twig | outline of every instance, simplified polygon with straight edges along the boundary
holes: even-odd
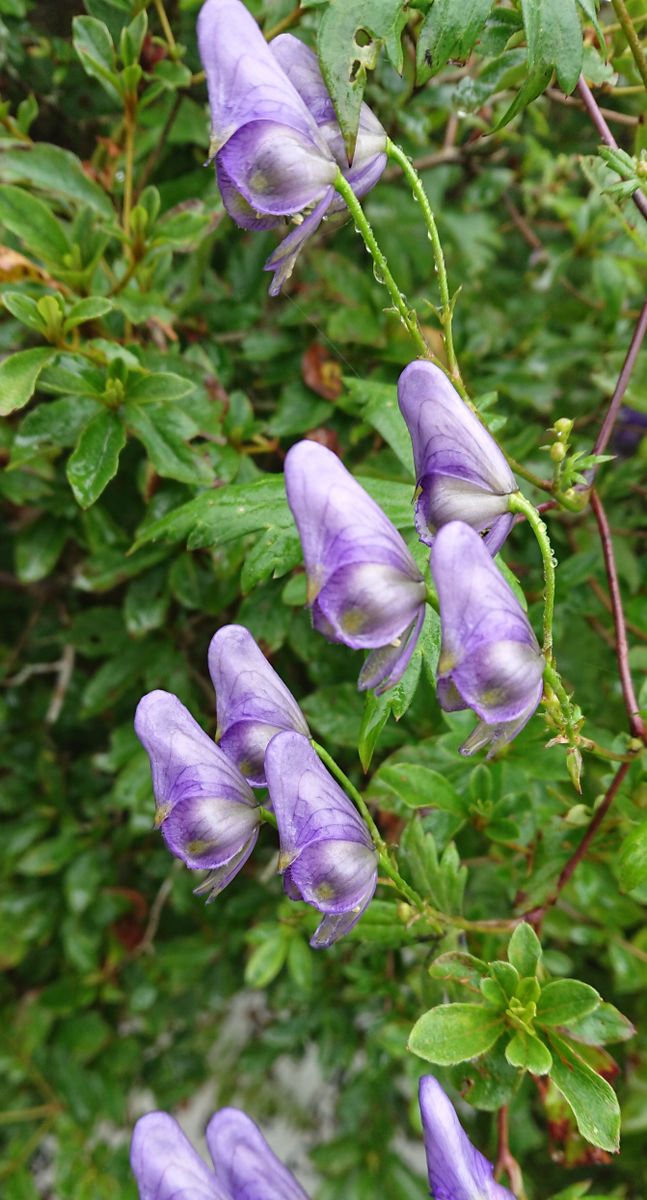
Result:
[[[639,124],[641,119],[637,115],[628,114],[604,107],[600,107],[599,111],[607,119],[616,123],[631,126],[635,126]],[[551,100],[564,106],[573,107],[581,109],[583,103],[574,97],[563,95],[560,91],[555,88],[548,88],[546,94]]]
[[[590,577],[587,581],[591,589],[597,598],[606,610],[611,613],[613,610],[611,601],[604,590],[595,577]],[[647,641],[647,633],[637,625],[625,619],[625,623],[626,629],[642,640]]]
[[[52,725],[56,723],[61,712],[74,669],[75,657],[75,648],[70,644],[66,644],[58,664],[58,677],[44,721],[46,725]]]
[[[636,326],[605,418],[593,449],[593,454],[603,454],[609,442],[615,422],[647,329],[647,300],[645,300]]]
[[[526,1196],[521,1169],[519,1164],[512,1154],[509,1147],[508,1116],[509,1110],[507,1104],[498,1110],[497,1117],[498,1143],[498,1151],[495,1168],[495,1177],[499,1179],[503,1171],[507,1172],[509,1181],[515,1195],[520,1200],[524,1200]]]
[[[610,528],[603,505],[596,491],[592,489],[590,500],[597,524],[603,552],[614,621],[616,654],[625,706],[629,720],[630,732],[647,744],[647,729],[639,711],[628,661],[628,647],[621,596]]]
[[[577,87],[590,118],[602,140],[606,145],[614,149],[618,149],[618,144],[607,124],[602,112],[597,103],[583,76],[580,76]],[[631,198],[643,217],[647,220],[647,196],[638,188],[633,194]]]
[[[264,31],[264,36],[267,42],[272,40],[281,33],[297,24],[303,14],[303,10],[299,2],[294,9],[267,31]]]
[[[154,0],[155,6],[160,24],[172,58],[175,57],[177,52],[177,45],[164,7],[163,0]]]
[[[580,844],[568,860],[560,874],[554,892],[543,904],[523,914],[523,919],[536,926],[540,924],[545,912],[556,903],[562,891],[566,887],[577,867],[586,855],[592,841],[605,818],[630,768],[630,763],[626,762],[620,765],[604,798],[594,815]]]
[[[180,91],[176,96],[160,134],[140,174],[137,186],[134,195],[135,200],[141,195],[159,159],[162,152],[167,146],[167,140],[171,129],[177,117],[184,96]]]
[[[172,890],[174,882],[174,876],[181,867],[181,863],[177,862],[172,865],[171,871],[162,882],[152,903],[146,928],[141,939],[134,948],[131,957],[135,958],[152,950],[154,939],[156,935],[163,909]]]

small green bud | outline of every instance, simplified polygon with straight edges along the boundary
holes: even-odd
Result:
[[[581,753],[577,747],[572,747],[568,749],[567,758],[567,769],[571,780],[577,792],[581,794],[581,778],[583,762]]]
[[[563,462],[567,452],[565,445],[560,442],[555,442],[550,449],[550,457],[553,462],[557,464]]]
[[[558,439],[566,441],[572,432],[573,424],[573,420],[568,418],[560,418],[554,423],[553,428]]]

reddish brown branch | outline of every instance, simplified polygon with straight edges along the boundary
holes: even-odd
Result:
[[[516,1197],[525,1198],[525,1193],[520,1165],[510,1151],[508,1125],[508,1105],[499,1108],[497,1115],[498,1151],[495,1169],[495,1176],[498,1180],[504,1171],[506,1172],[512,1189]]]
[[[593,450],[593,454],[603,454],[607,446],[626,390],[647,329],[647,300],[645,300],[636,326],[605,418],[599,433]]]
[[[618,144],[607,123],[596,101],[583,76],[580,76],[577,87],[589,116],[603,142],[608,146],[614,149],[619,149]],[[632,200],[645,219],[647,220],[647,196],[638,188],[632,195]]]
[[[631,734],[647,743],[647,729],[640,713],[629,666],[628,657],[629,653],[622,602],[616,566],[611,533],[605,511],[598,494],[592,489],[590,500],[597,524],[603,552],[611,602],[615,629],[615,649],[626,711],[628,716]]]

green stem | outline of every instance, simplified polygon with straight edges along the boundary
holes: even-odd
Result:
[[[434,215],[422,182],[412,162],[400,147],[387,138],[386,155],[398,164],[411,188],[414,197],[420,205],[431,243],[438,281],[441,304],[440,322],[442,327],[449,371],[457,385],[462,384],[453,343],[452,320],[453,315],[444,256]]]
[[[647,59],[629,13],[625,4],[624,0],[612,0],[614,10],[623,32],[626,38],[637,68],[647,88]]]
[[[175,58],[177,53],[177,45],[163,4],[163,0],[154,0],[155,6],[162,30],[170,52],[171,58]]]
[[[544,572],[544,609],[543,632],[543,651],[547,665],[552,666],[554,662],[552,634],[555,593],[555,567],[552,549],[548,536],[547,528],[536,508],[531,503],[521,492],[516,492],[509,497],[509,511],[523,514],[534,533],[538,543],[542,557]]]
[[[385,257],[380,249],[372,229],[352,188],[339,169],[334,184],[335,188],[344,200],[353,218],[357,230],[360,234],[373,260],[375,276],[388,290],[401,321],[416,344],[419,353],[422,357],[435,360],[423,336],[415,310],[411,309],[392,275]]]
[[[621,762],[632,762],[636,756],[637,751],[625,753],[619,753],[609,750],[593,740],[586,737],[578,737],[578,747],[606,761]]]
[[[122,221],[125,234],[130,235],[130,219],[132,207],[133,195],[134,149],[134,140],[136,121],[136,110],[137,100],[136,96],[127,95],[125,105],[125,137],[124,160],[124,184]]]
[[[259,806],[258,810],[261,820],[271,825],[274,829],[278,829],[277,819],[274,813],[262,806]]]

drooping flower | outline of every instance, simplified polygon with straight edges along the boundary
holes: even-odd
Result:
[[[440,704],[448,712],[472,707],[481,721],[461,749],[467,755],[488,745],[490,754],[517,735],[532,715],[541,700],[545,662],[533,631],[521,606],[492,559],[479,535],[463,522],[451,522],[441,528],[435,538],[431,553],[431,569],[439,600],[442,642],[437,674],[437,693]]]
[[[165,1112],[152,1112],[141,1118],[135,1125],[131,1146],[131,1165],[138,1185],[140,1200],[309,1200],[295,1178],[273,1153],[255,1123],[240,1110],[226,1107],[213,1115],[206,1130],[207,1144],[215,1167],[211,1170],[194,1149],[176,1121]]]
[[[313,441],[302,441],[289,450],[284,466],[287,496],[301,539],[308,580],[308,598],[314,626],[329,639],[351,647],[373,649],[360,674],[358,687],[383,691],[397,682],[411,658],[425,615],[425,583],[405,543],[387,517],[331,451]]]
[[[143,697],[136,710],[135,730],[150,758],[154,792],[157,806],[156,820],[170,851],[191,869],[208,869],[212,872],[198,890],[214,897],[225,887],[244,864],[251,853],[257,839],[260,820],[255,796],[245,779],[225,754],[204,732],[175,695],[157,689]]]
[[[269,45],[242,0],[207,0],[198,17],[198,44],[207,79],[212,123],[211,153],[215,156],[218,182],[225,208],[242,228],[268,229],[281,224],[285,216],[297,218],[300,222],[269,259],[266,268],[276,273],[269,291],[275,296],[291,273],[299,251],[329,210],[338,212],[345,206],[332,187],[339,167],[360,196],[378,180],[385,166],[386,133],[368,108],[363,105],[355,157],[349,169],[333,107],[313,53],[296,38],[285,34]]]
[[[286,892],[291,899],[306,901],[325,915],[309,943],[316,948],[328,946],[349,931],[358,920],[372,898],[377,882],[377,856],[366,827],[353,805],[322,764],[308,739],[295,732],[282,732],[273,738],[266,751],[265,767],[269,790],[277,820],[281,849],[279,867],[283,873]]]
[[[511,529],[514,518],[509,509],[509,496],[519,488],[503,454],[489,433],[460,397],[442,370],[428,361],[414,361],[404,369],[398,383],[398,401],[412,439],[418,493],[416,503],[416,525],[421,540],[431,546],[436,530],[454,520],[463,521],[479,533],[486,531],[484,541],[493,556],[497,553]]]
[[[265,786],[264,764],[265,750],[270,739],[281,730],[293,729],[307,736],[309,732],[305,718],[289,690],[268,662],[248,630],[240,625],[229,625],[219,629],[210,642],[208,657],[209,669],[216,692],[218,731],[216,736],[221,748],[236,765],[252,786]]]
[[[419,1101],[422,1119],[430,1188],[434,1200],[514,1200],[512,1193],[494,1180],[492,1165],[473,1145],[462,1128],[452,1104],[437,1080],[431,1074],[421,1078],[419,1086]]]

